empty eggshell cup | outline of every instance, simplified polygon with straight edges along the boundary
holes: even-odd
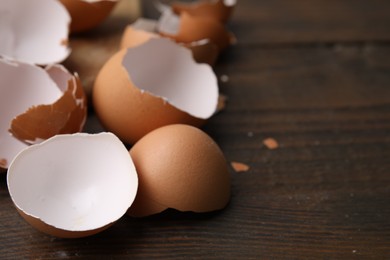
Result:
[[[216,143],[205,133],[199,129],[191,126],[178,124],[161,127],[146,135],[141,139],[130,149],[130,153],[136,166],[139,178],[139,190],[133,204],[127,214],[136,217],[141,217],[156,214],[168,208],[172,208],[180,211],[203,212],[215,211],[224,208],[230,199],[230,176],[224,155]]]
[[[91,29],[95,27],[105,20],[112,10],[116,4],[117,4],[118,0],[59,0],[65,6],[69,13],[72,19],[70,29],[72,33],[82,32]]]
[[[0,119],[0,168],[6,169],[8,165],[15,155],[30,144],[38,143],[57,134],[68,133],[73,133],[81,131],[86,120],[87,112],[87,108],[85,95],[77,75],[71,75],[62,65],[55,65],[44,68],[25,63],[7,60],[0,58],[0,111],[2,111],[2,115]]]
[[[92,95],[95,110],[98,117],[105,128],[114,133],[123,141],[127,143],[134,143],[147,133],[162,126],[178,123],[200,126],[216,112],[218,100],[218,88],[217,79],[210,65],[195,63],[190,50],[164,38],[153,38],[143,44],[133,48],[123,49],[111,58],[103,67],[96,79]]]
[[[138,184],[138,177],[133,163],[127,149],[119,139],[111,133],[89,134],[78,133],[71,135],[58,135],[39,144],[33,145],[23,150],[12,162],[8,170],[7,179],[8,188],[13,202],[22,217],[35,228],[43,232],[57,237],[70,238],[84,237],[95,234],[107,228],[123,216],[131,205],[136,195]]]
[[[0,57],[22,61],[35,64],[44,65],[62,62],[69,56],[68,40],[70,17],[67,11],[61,3],[57,1],[47,0],[36,0],[32,1],[18,0],[2,0],[0,7],[0,33],[1,37],[0,44]]]

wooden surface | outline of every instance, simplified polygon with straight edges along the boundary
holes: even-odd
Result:
[[[229,49],[221,58],[215,69],[218,76],[228,75],[229,81],[220,83],[220,91],[228,97],[227,108],[212,118],[204,128],[220,145],[228,160],[246,163],[251,167],[248,172],[237,173],[230,169],[232,177],[232,195],[230,204],[223,211],[206,214],[180,213],[172,210],[144,219],[123,218],[110,229],[93,237],[74,240],[59,239],[41,234],[24,222],[13,207],[8,193],[4,174],[0,180],[0,259],[64,259],[73,258],[130,259],[178,258],[189,259],[390,259],[390,0],[299,0],[295,1],[275,0],[241,0],[238,4],[235,14],[228,26],[237,35],[238,44]],[[264,146],[263,139],[273,136],[279,143],[279,148],[271,150]],[[151,6],[152,1],[144,1],[144,16],[157,17]],[[89,42],[89,38],[98,35],[103,26],[93,33],[79,36],[73,40]],[[99,131],[95,119],[91,113],[86,131]],[[112,16],[107,23],[116,24],[118,33],[124,22]],[[114,42],[108,32],[106,41],[108,49],[112,50]]]

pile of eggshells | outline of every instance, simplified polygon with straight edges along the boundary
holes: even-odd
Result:
[[[68,44],[69,33],[83,32],[96,26],[105,19],[118,1],[112,0],[37,0],[33,1],[9,0],[0,3],[0,90],[0,172],[7,172],[7,182],[10,195],[20,215],[29,223],[40,231],[59,237],[82,237],[94,234],[109,227],[125,214],[135,217],[149,216],[171,208],[181,211],[208,212],[225,208],[230,198],[230,176],[224,156],[217,144],[198,127],[216,113],[219,93],[217,79],[212,68],[219,54],[233,42],[234,38],[224,25],[233,11],[236,0],[212,0],[189,3],[157,4],[162,16],[157,21],[141,18],[124,30],[120,49],[103,67],[96,77],[92,95],[93,107],[106,132],[95,134],[82,133],[87,116],[86,96],[77,73],[71,73],[60,64],[71,53]],[[124,144],[131,145],[130,152]]]

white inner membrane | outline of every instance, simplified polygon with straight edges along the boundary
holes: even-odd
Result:
[[[52,138],[40,144],[31,146],[18,155],[10,166],[8,176],[8,184],[11,196],[16,206],[27,214],[40,219],[48,224],[61,229],[72,231],[79,231],[92,230],[108,225],[123,216],[134,200],[138,185],[138,180],[135,168],[127,150],[117,137],[109,133],[89,134],[60,135]]]
[[[216,110],[218,99],[218,88],[217,79],[212,69],[209,65],[196,63],[193,58],[191,51],[184,47],[180,46],[169,39],[160,38],[150,40],[144,44],[136,47],[128,49],[122,63],[134,85],[140,89],[165,100],[172,105],[181,110],[186,112],[194,117],[206,119],[210,117]]]

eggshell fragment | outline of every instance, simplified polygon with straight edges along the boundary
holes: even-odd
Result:
[[[225,110],[227,101],[228,101],[228,97],[226,95],[222,94],[220,94],[219,97],[218,102],[217,111],[220,112],[224,110]]]
[[[249,171],[250,167],[249,165],[239,162],[237,162],[233,161],[232,163],[231,161],[231,165],[233,169],[237,172],[245,172]]]
[[[122,37],[120,47],[121,49],[126,48],[131,48],[136,47],[146,42],[152,38],[157,38],[161,36],[156,32],[157,28],[157,21],[152,20],[143,18],[139,18],[136,22],[126,27],[125,31]],[[192,52],[194,59],[199,63],[206,63],[210,65],[214,65],[218,57],[219,51],[217,46],[208,39],[204,39],[186,44],[182,44],[184,47],[189,48]]]
[[[162,36],[170,38],[180,43],[189,43],[198,41],[204,39],[208,39],[218,47],[219,51],[226,49],[231,43],[234,38],[231,33],[227,31],[223,24],[216,20],[205,17],[193,16],[188,13],[184,12],[178,16],[169,9],[166,9],[162,14],[159,20],[157,30]]]
[[[179,14],[183,12],[186,12],[194,16],[200,16],[215,19],[219,21],[224,23],[228,21],[228,20],[232,14],[237,1],[235,0],[205,0],[201,1],[194,1],[189,3],[183,2],[174,2],[171,6],[174,12]]]
[[[269,137],[271,138],[267,138],[263,140],[263,143],[268,149],[273,150],[278,148],[279,146],[279,144],[276,139]]]
[[[119,0],[59,0],[67,9],[71,16],[72,20],[70,28],[72,33],[80,32],[88,30],[93,28],[100,24],[110,13],[118,1]]]
[[[182,211],[205,212],[222,209],[226,206],[230,198],[230,175],[227,167],[227,163],[222,152],[218,146],[209,136],[199,129],[188,125],[170,125],[155,130],[146,135],[133,146],[130,151],[139,176],[139,190],[135,200],[127,213],[132,216],[141,217],[158,213],[167,208],[172,208]]]
[[[133,143],[149,132],[159,127],[170,124],[181,123],[199,126],[216,112],[218,98],[218,91],[217,78],[209,65],[196,63],[193,59],[189,50],[176,44],[172,40],[161,38],[156,38],[134,48],[124,49],[119,52],[109,60],[98,74],[93,91],[93,100],[95,111],[103,125],[127,143]]]
[[[126,148],[120,140],[111,133],[89,134],[78,133],[73,135],[58,135],[39,144],[30,146],[17,155],[10,165],[7,176],[7,181],[10,194],[15,205],[22,217],[33,226],[44,233],[60,237],[71,238],[82,237],[94,234],[107,228],[124,215],[132,203],[136,195],[138,184],[138,179],[135,167]]]
[[[9,61],[0,58],[0,110],[2,114],[0,121],[0,168],[7,168],[9,163],[17,153],[30,144],[39,142],[54,135],[64,133],[74,133],[82,130],[86,119],[87,111],[86,99],[81,85],[77,76],[69,73],[65,68],[60,65],[49,66],[45,69],[30,64],[13,61]]]
[[[35,64],[43,65],[63,62],[71,52],[67,46],[68,40],[70,17],[67,11],[58,1],[48,0],[36,0],[32,1],[18,0],[2,0],[0,7],[0,33],[1,37],[0,44],[0,57],[4,57]]]

